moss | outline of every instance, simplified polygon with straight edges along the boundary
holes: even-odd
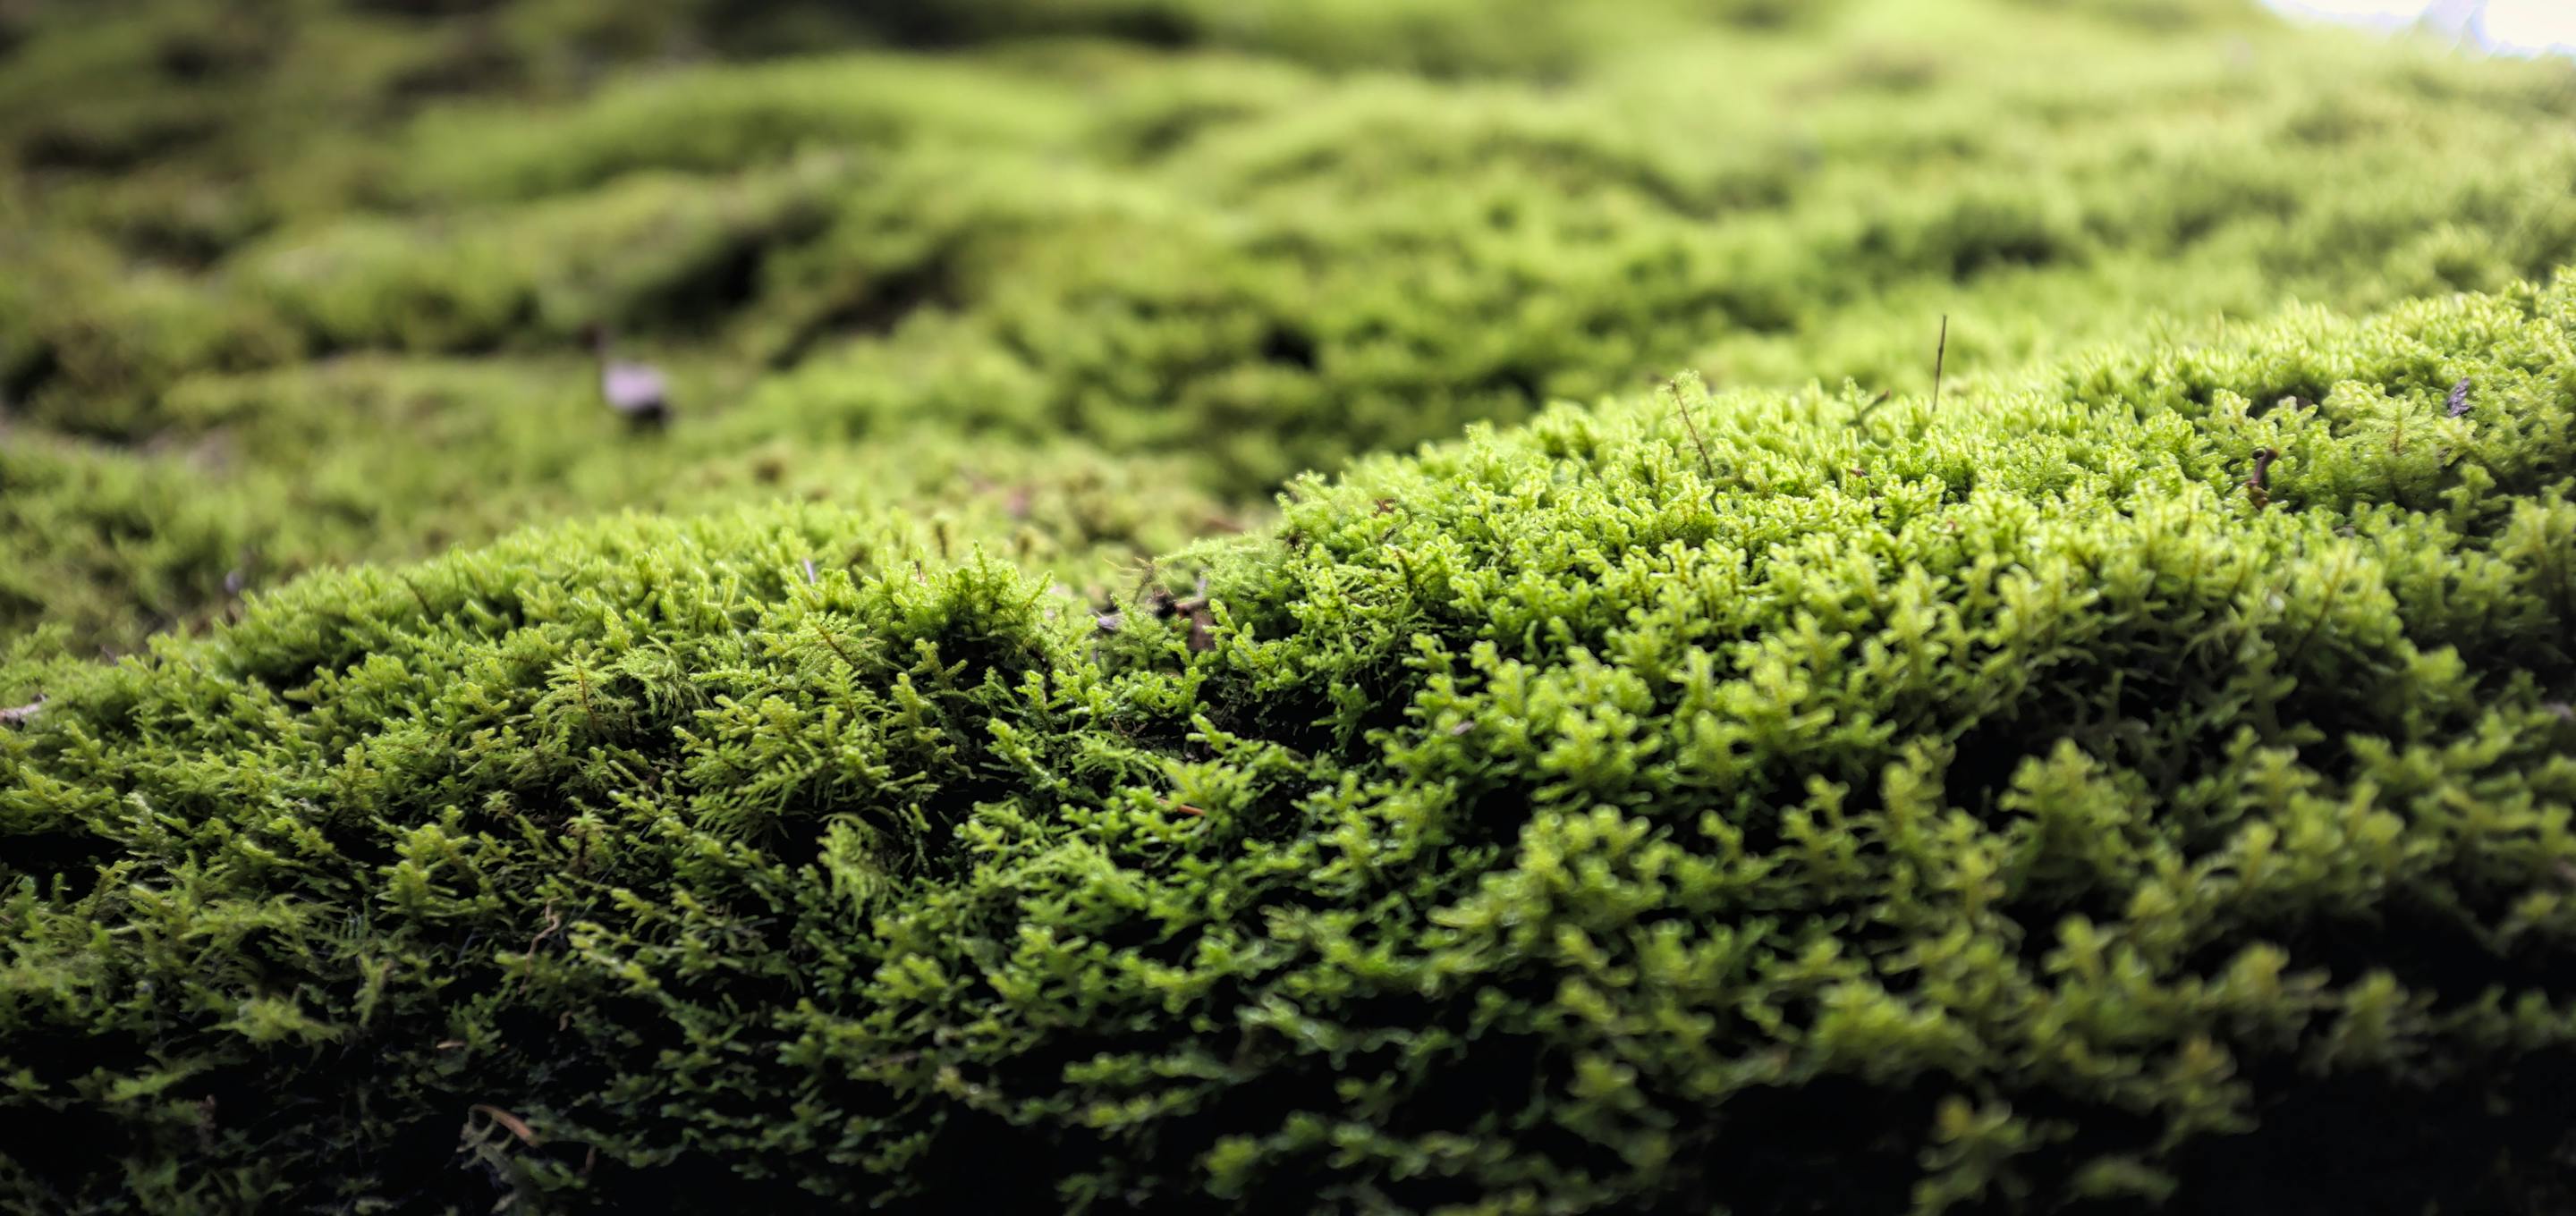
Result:
[[[2564,1208],[2576,1064],[2576,762],[2576,335],[2573,70],[2286,31],[2232,0],[1297,6],[1164,0],[652,6],[315,0],[224,9],[142,0],[0,18],[0,1147],[0,1207],[36,1210],[999,1210],[2528,1212]],[[598,322],[670,375],[678,420],[645,434],[601,408],[581,331]]]
[[[285,230],[242,254],[239,273],[249,293],[270,300],[321,348],[468,351],[547,345],[571,350],[588,326],[664,327],[731,312],[757,293],[764,253],[818,224],[831,177],[819,171],[725,183],[663,177],[633,177],[598,191],[496,216],[473,213],[410,221],[352,220],[313,231]]]
[[[1537,80],[1492,69],[1449,80],[1346,70],[1299,39],[1377,41],[1375,21],[1453,21],[1439,4],[1201,31],[1169,48],[1116,21],[1037,22],[1019,9],[954,10],[981,31],[936,57],[876,50],[745,66],[688,26],[567,34],[570,9],[513,3],[464,24],[326,5],[276,26],[274,41],[189,48],[224,31],[171,9],[164,24],[41,23],[0,94],[107,90],[215,123],[203,144],[159,152],[149,173],[37,167],[13,179],[21,239],[0,248],[18,291],[1,300],[0,388],[46,428],[134,443],[195,444],[190,383],[359,353],[551,360],[593,321],[706,376],[669,467],[737,467],[766,444],[881,444],[927,417],[1028,456],[1067,435],[1109,457],[1139,456],[1238,515],[1290,476],[1693,367],[1723,383],[1920,386],[1937,316],[1959,314],[1962,375],[2309,300],[2361,309],[2543,274],[2576,251],[2564,67],[2450,63],[2354,43],[2296,43],[2260,22],[2210,12],[2179,28],[2141,27],[2118,12],[1982,4],[1735,25],[1644,1],[1584,38],[1517,32],[1575,59]],[[577,472],[539,453],[471,445],[489,472],[427,493],[400,477],[355,510],[458,541],[495,536],[487,501],[551,496],[547,514],[635,506],[622,445]],[[286,447],[215,476],[266,518],[288,517],[305,455]],[[449,90],[396,87],[404,63],[478,40],[508,65]],[[692,46],[697,63],[614,73],[592,90],[538,50],[592,39],[609,64]],[[316,561],[414,555],[357,537],[316,549]],[[204,72],[171,84],[164,52],[206,60]],[[393,424],[387,448],[449,438]]]
[[[1018,1200],[1056,1204],[1792,1210],[2155,1197],[2203,1212],[2506,1203],[2565,1128],[2570,839],[2576,447],[2570,292],[2522,287],[2351,322],[2311,313],[2206,349],[2109,359],[1878,410],[1828,394],[1662,392],[1298,484],[1275,527],[1179,553],[1154,581],[1205,580],[1205,606],[1123,588],[1115,617],[912,530],[820,508],[553,529],[408,569],[316,576],[264,597],[212,638],[64,675],[0,753],[10,895],[9,1118],[80,1127],[83,1151],[18,1161],[2,1182],[30,1206],[84,1206],[131,1184],[153,1206],[485,1202],[495,1189],[566,1209],[652,1203]]]
[[[1113,13],[960,6],[938,55],[874,49],[747,65],[687,9],[593,27],[572,7],[522,0],[462,21],[330,4],[271,20],[263,42],[165,5],[123,23],[48,18],[0,81],[0,96],[116,97],[212,122],[203,141],[156,151],[150,172],[36,165],[9,180],[17,240],[0,242],[0,390],[45,429],[171,450],[204,444],[189,403],[247,373],[339,384],[323,361],[399,354],[490,361],[480,406],[378,414],[377,452],[443,442],[516,399],[574,418],[569,365],[513,387],[505,370],[557,363],[594,321],[683,372],[690,393],[667,451],[553,442],[523,426],[457,450],[479,473],[410,474],[361,452],[335,477],[348,516],[399,526],[305,530],[295,564],[420,556],[412,536],[476,542],[531,519],[651,504],[650,481],[720,482],[768,449],[963,443],[1029,466],[1064,441],[1242,517],[1287,478],[1694,367],[1721,384],[1925,386],[1927,340],[1944,312],[1962,318],[1952,369],[1965,376],[2311,301],[2359,309],[2545,274],[2576,251],[2564,67],[2460,63],[2296,34],[2215,7],[2180,25],[2140,24],[2122,9],[1982,3],[1766,19],[1644,0],[1573,16],[1475,24],[1449,4],[1371,5],[1288,23],[1233,8],[1165,4],[1189,35],[1168,39]],[[290,441],[207,472],[251,532],[305,515],[310,455]],[[1499,50],[1444,78],[1350,68],[1410,62],[1383,23],[1544,48],[1544,69]],[[164,619],[141,610],[80,635],[118,645]],[[903,33],[866,12],[801,44]],[[453,87],[401,83],[459,55]],[[615,68],[590,87],[566,48]],[[114,104],[48,109],[104,123]]]
[[[198,623],[198,614],[223,599],[227,575],[237,573],[252,540],[251,522],[211,500],[202,468],[181,455],[132,460],[73,445],[0,433],[0,587],[0,630],[14,638],[43,624],[65,632],[48,643],[80,642],[79,648],[134,641],[134,621],[154,630]]]
[[[422,559],[459,542],[481,542],[542,520],[632,508],[687,513],[721,510],[752,498],[907,511],[959,555],[974,543],[1079,587],[1117,582],[1119,570],[1198,535],[1242,530],[1269,513],[1194,489],[1186,462],[1113,456],[1071,440],[995,448],[931,426],[889,433],[871,445],[819,449],[782,440],[718,445],[636,433],[597,404],[588,363],[557,357],[439,359],[357,356],[320,368],[189,378],[160,399],[164,442],[147,454],[22,431],[0,458],[0,629],[57,625],[81,653],[133,651],[150,632],[192,629],[233,613],[242,592],[267,588],[360,551],[388,560]],[[722,369],[694,363],[671,368],[688,401],[714,400],[727,389]]]

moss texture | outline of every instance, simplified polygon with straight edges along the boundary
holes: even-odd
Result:
[[[926,1210],[1624,1212],[2557,1212],[2570,1200],[2576,1035],[2576,291],[2551,281],[2576,249],[2576,70],[2287,32],[2233,3],[1220,4],[1184,1],[664,8],[645,18],[523,3],[270,5],[256,39],[188,4],[15,16],[0,69],[0,320],[0,630],[0,843],[0,1205],[46,1211]],[[578,335],[602,322],[669,369],[682,407],[666,433],[632,433],[595,403]],[[88,89],[38,116],[6,100]]]
[[[0,81],[0,409],[133,480],[176,478],[223,542],[35,581],[42,602],[0,608],[0,626],[61,620],[85,651],[227,612],[226,579],[252,589],[333,562],[417,557],[563,514],[773,499],[762,452],[795,452],[780,473],[851,507],[940,510],[1049,494],[1058,446],[1095,468],[1141,457],[1182,505],[1140,535],[1108,537],[1042,510],[1023,522],[1031,550],[1106,558],[1059,571],[1086,584],[1218,521],[1248,522],[1287,477],[1696,369],[1716,384],[1924,389],[1934,319],[1959,315],[1952,369],[1966,376],[2119,343],[2186,342],[2303,300],[2353,310],[2546,275],[2576,248],[2576,88],[2562,65],[2480,63],[2281,28],[2236,6],[1957,0],[1942,3],[1467,5],[1448,0],[1300,7],[1162,2],[754,8],[700,21],[683,5],[623,16],[568,2],[407,5],[135,3],[36,11]],[[599,322],[682,380],[681,424],[656,447],[618,441],[595,415],[578,335]],[[9,514],[42,518],[90,508],[40,500],[81,475],[49,471],[0,482]],[[433,445],[449,469],[387,471],[385,456]],[[833,55],[729,60],[788,38]],[[15,533],[2,564],[53,569]]]

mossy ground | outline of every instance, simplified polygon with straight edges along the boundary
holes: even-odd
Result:
[[[1617,4],[967,0],[941,5],[134,2],[0,15],[0,708],[0,779],[0,1202],[39,1211],[807,1209],[1658,1211],[2557,1211],[2568,1195],[2576,1052],[2576,297],[2576,69],[2287,29],[2233,0],[1625,0]],[[581,334],[598,323],[673,375],[677,421],[645,433],[599,406]]]

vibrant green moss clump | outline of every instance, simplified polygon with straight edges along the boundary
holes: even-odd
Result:
[[[831,509],[548,530],[420,566],[304,579],[207,639],[68,674],[0,747],[0,857],[9,953],[0,990],[0,1141],[67,1146],[9,1160],[0,1195],[45,1210],[129,1201],[156,1210],[486,1206],[501,1191],[551,1210],[804,1209],[870,1199],[926,1208],[1575,1211],[2052,1210],[2081,1201],[2193,1211],[2550,1210],[2575,1079],[2576,805],[2576,293],[2522,287],[2350,323],[2306,313],[2247,336],[1886,403],[1817,393],[1656,394],[1296,485],[1275,529],[1188,552],[1111,620],[997,564]]]

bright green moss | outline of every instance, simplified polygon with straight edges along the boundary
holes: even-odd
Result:
[[[1275,528],[1176,558],[1162,581],[1207,580],[1204,620],[1120,593],[1116,620],[1000,566],[841,512],[787,510],[680,526],[641,518],[532,535],[423,566],[304,579],[208,639],[64,677],[0,753],[12,950],[2,996],[12,1127],[77,1126],[84,1151],[18,1160],[0,1182],[32,1206],[85,1205],[133,1184],[149,1206],[484,1205],[499,1190],[551,1208],[848,1203],[1501,1210],[1922,1210],[2163,1198],[2182,1211],[2545,1209],[2576,1039],[2561,975],[2576,944],[2575,736],[2576,296],[2524,287],[2348,323],[2312,313],[2210,346],[2104,359],[1894,402],[1681,388],[1298,484]]]

